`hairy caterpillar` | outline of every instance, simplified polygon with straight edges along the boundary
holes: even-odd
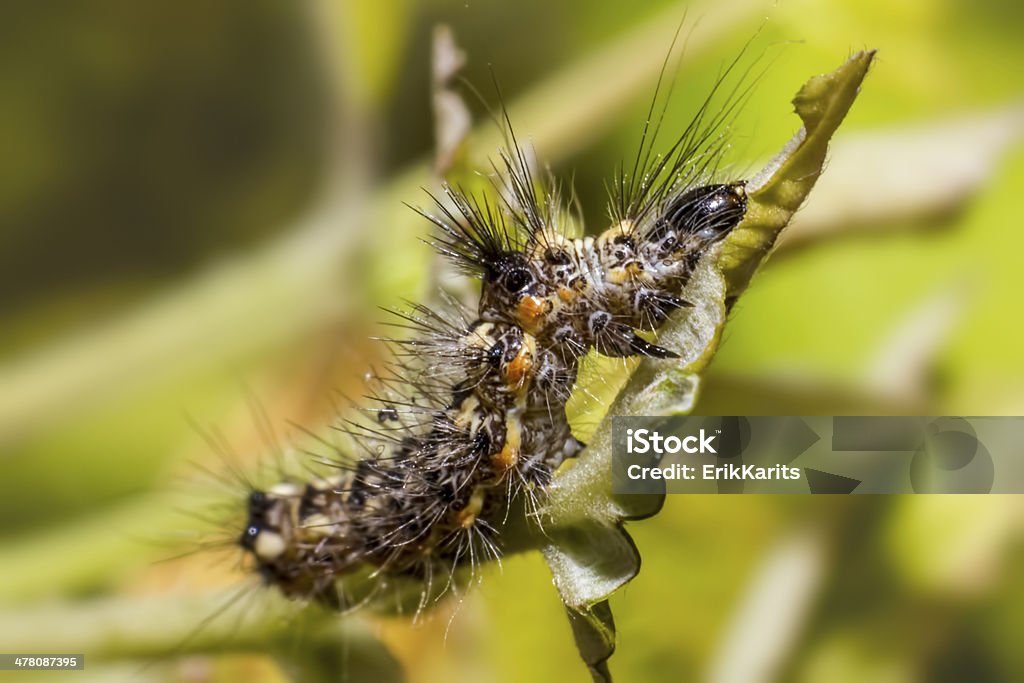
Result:
[[[677,357],[638,333],[656,330],[672,311],[689,305],[680,296],[702,256],[739,224],[746,212],[745,181],[711,182],[723,142],[718,130],[743,93],[732,92],[728,105],[709,115],[710,95],[693,121],[664,155],[654,157],[647,127],[632,170],[618,174],[611,204],[612,226],[596,237],[572,236],[559,195],[538,184],[511,129],[494,184],[496,200],[446,185],[431,211],[420,211],[436,228],[429,243],[459,269],[480,280],[479,305],[471,312],[450,302],[441,311],[419,304],[399,317],[412,336],[391,341],[392,363],[371,382],[373,422],[348,424],[355,452],[346,453],[331,476],[302,482],[289,481],[249,493],[247,522],[239,541],[256,572],[288,597],[317,601],[339,610],[351,604],[336,579],[365,570],[384,577],[411,577],[429,586],[438,578],[449,581],[456,570],[502,554],[501,530],[514,503],[537,508],[556,468],[583,449],[570,430],[564,411],[583,355],[592,349],[605,356]]]

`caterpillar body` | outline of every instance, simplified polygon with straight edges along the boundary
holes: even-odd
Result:
[[[437,578],[449,580],[457,569],[501,556],[503,526],[514,503],[537,509],[556,469],[584,447],[573,437],[564,411],[583,355],[592,349],[606,356],[678,357],[637,333],[656,330],[672,312],[689,304],[680,297],[700,258],[741,222],[747,207],[744,181],[709,183],[722,141],[714,135],[721,123],[720,114],[703,124],[708,102],[666,155],[654,157],[643,143],[630,177],[621,174],[612,204],[612,226],[596,237],[571,236],[558,195],[539,186],[513,134],[494,183],[497,202],[447,185],[432,210],[419,212],[436,228],[429,242],[458,268],[480,280],[480,298],[475,311],[450,303],[438,310],[421,304],[398,316],[410,335],[390,341],[392,361],[372,384],[372,423],[349,425],[355,452],[330,476],[301,482],[289,481],[249,493],[246,523],[239,541],[256,573],[287,596],[342,609],[351,604],[336,579],[365,570],[384,577],[410,577],[429,585]]]

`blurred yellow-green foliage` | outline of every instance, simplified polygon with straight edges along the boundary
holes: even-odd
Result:
[[[763,25],[749,48],[767,70],[734,127],[730,160],[744,173],[780,148],[797,126],[788,100],[808,76],[834,68],[853,50],[877,47],[880,57],[834,145],[830,167],[777,253],[736,307],[698,410],[710,414],[1020,414],[1024,405],[1023,235],[1019,212],[1024,173],[1023,7],[1015,2],[796,0],[701,3],[385,1],[5,3],[0,9],[0,410],[0,649],[71,650],[125,607],[153,644],[115,637],[87,652],[87,675],[160,680],[279,680],[283,673],[265,654],[174,658],[139,671],[139,662],[176,645],[189,626],[170,626],[175,604],[196,607],[177,619],[197,623],[217,607],[189,597],[240,581],[230,560],[217,564],[202,554],[163,564],[155,561],[189,549],[189,521],[178,512],[200,480],[191,462],[217,468],[221,461],[188,420],[224,433],[241,460],[253,464],[271,448],[252,416],[256,401],[286,442],[292,421],[319,430],[333,414],[337,391],[357,394],[359,378],[377,356],[377,310],[431,292],[431,254],[418,240],[426,225],[401,203],[424,203],[421,187],[433,186],[430,44],[435,24],[448,23],[469,58],[464,74],[493,106],[492,65],[518,133],[561,178],[571,178],[590,229],[602,226],[606,178],[634,148],[658,68],[684,11],[693,30],[679,73],[665,130],[681,129],[728,59]],[[1021,680],[1024,676],[1023,502],[1017,497],[675,497],[658,517],[630,526],[644,559],[642,574],[613,599],[621,641],[611,669],[623,680]],[[587,679],[543,561],[535,555],[509,558],[460,603],[443,605],[425,624],[367,619],[345,651],[357,681],[360,639],[376,632],[400,662],[408,680],[582,681]],[[472,162],[493,151],[497,139],[485,107],[470,95],[477,123]]]

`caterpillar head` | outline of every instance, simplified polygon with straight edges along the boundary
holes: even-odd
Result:
[[[248,503],[248,518],[243,532],[239,540],[239,545],[253,556],[262,571],[265,567],[270,566],[286,553],[288,545],[286,538],[289,530],[287,505],[284,499],[260,490],[255,490],[250,493]]]
[[[711,246],[724,238],[742,221],[747,209],[747,198],[744,181],[726,184],[715,184],[696,187],[668,200],[651,227],[642,240],[647,247],[649,255],[655,259],[688,258],[702,254]]]
[[[281,483],[266,491],[254,490],[249,494],[247,522],[238,543],[254,562],[257,571],[266,583],[279,587],[284,594],[292,598],[315,599],[333,608],[339,601],[330,581],[324,579],[330,575],[324,572],[324,558],[318,557],[316,552],[310,552],[311,542],[296,537],[303,534],[302,524],[299,520],[299,507],[303,499],[303,487],[290,483]]]

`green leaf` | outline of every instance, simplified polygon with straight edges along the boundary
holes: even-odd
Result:
[[[754,273],[767,257],[780,234],[807,197],[822,172],[830,139],[845,117],[857,95],[875,54],[874,50],[857,53],[835,71],[811,78],[796,95],[793,104],[804,125],[776,157],[750,182],[748,208],[745,219],[726,241],[718,265],[728,281],[730,306],[749,283]]]
[[[551,532],[551,543],[542,551],[553,572],[556,586],[567,608],[585,611],[596,604],[595,597],[609,595],[634,577],[639,570],[640,555],[630,536],[622,530],[621,525],[612,525],[592,520],[581,520],[572,525]],[[660,497],[650,496],[654,500]]]
[[[615,627],[612,613],[608,601],[602,601],[588,610],[577,610],[570,607],[566,608],[576,644],[582,658],[589,670],[595,683],[611,683],[611,676],[607,666],[607,661],[615,651]]]
[[[614,644],[614,627],[606,601],[609,595],[637,575],[641,559],[623,527],[623,521],[654,515],[662,506],[664,495],[616,496],[611,491],[612,415],[678,415],[691,413],[698,396],[702,374],[717,349],[731,303],[743,291],[822,172],[830,138],[847,113],[874,56],[874,51],[858,53],[836,71],[810,79],[797,94],[793,104],[805,125],[749,187],[748,214],[719,250],[703,258],[682,297],[695,304],[672,318],[659,334],[658,343],[678,353],[683,360],[644,359],[622,390],[579,460],[555,479],[547,510],[549,524],[544,528],[550,541],[543,550],[563,601],[568,607],[581,656],[597,682],[611,680],[605,662]],[[579,616],[597,610],[600,604],[608,619],[592,619]],[[595,665],[595,652],[604,657]]]

